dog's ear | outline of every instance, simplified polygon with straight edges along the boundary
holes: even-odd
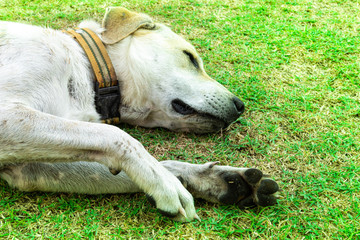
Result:
[[[140,28],[150,29],[154,29],[156,26],[150,17],[146,15],[130,11],[122,7],[111,7],[106,10],[105,16],[103,20],[102,27],[106,30],[102,34],[102,39],[104,43],[109,44],[113,44],[123,39],[133,33]]]

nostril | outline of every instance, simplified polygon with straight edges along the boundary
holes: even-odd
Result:
[[[236,96],[233,100],[235,107],[238,113],[241,114],[245,111],[245,107],[244,103],[238,98]]]

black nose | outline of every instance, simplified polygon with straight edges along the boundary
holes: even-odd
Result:
[[[239,116],[245,111],[245,107],[244,103],[239,99],[240,98],[234,97],[233,101],[235,106],[236,111],[238,112]]]

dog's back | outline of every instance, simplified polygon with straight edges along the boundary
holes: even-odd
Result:
[[[3,101],[16,102],[23,103],[43,112],[62,117],[82,120],[93,121],[98,118],[98,114],[92,110],[93,106],[92,76],[89,72],[88,62],[77,43],[70,37],[66,34],[56,30],[24,24],[8,22],[0,22],[0,96]],[[85,112],[83,117],[78,111]]]

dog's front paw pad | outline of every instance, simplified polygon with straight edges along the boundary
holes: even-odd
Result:
[[[275,192],[279,191],[279,187],[277,183],[274,181],[270,179],[263,179],[261,182],[259,187],[257,191],[259,193],[267,195],[277,193]]]
[[[243,179],[238,173],[230,172],[223,172],[222,177],[225,181],[227,184],[228,190],[226,194],[222,195],[219,199],[220,202],[224,204],[234,204],[250,195],[252,193],[252,189],[251,188]]]
[[[253,196],[249,196],[240,201],[236,204],[240,209],[251,208],[251,207],[255,207],[256,205],[254,201]]]
[[[271,206],[277,204],[277,198],[273,195],[279,191],[279,187],[277,183],[270,179],[264,178],[263,174],[260,170],[256,169],[248,169],[242,173],[242,174],[236,171],[223,171],[220,175],[227,185],[227,190],[225,194],[219,197],[219,201],[224,204],[236,204],[241,208],[245,208],[259,206]]]
[[[260,206],[271,206],[277,204],[277,199],[273,194],[279,191],[279,187],[277,183],[274,181],[270,179],[263,179],[260,184],[257,190],[256,196],[257,200],[257,204]]]
[[[245,176],[246,181],[251,184],[255,184],[259,182],[263,176],[263,174],[260,170],[252,168],[247,170],[246,170],[244,174]]]
[[[271,195],[269,195],[258,193],[257,196],[258,200],[257,201],[257,205],[264,207],[268,206],[272,206],[277,204],[277,198],[275,196]]]

